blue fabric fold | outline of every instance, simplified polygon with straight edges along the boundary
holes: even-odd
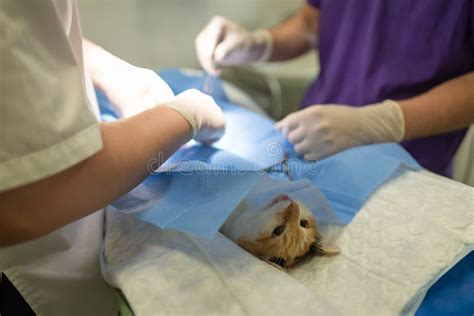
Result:
[[[233,210],[255,185],[259,178],[259,174],[255,172],[243,172],[235,173],[223,170],[213,170],[201,169],[204,171],[166,172],[161,172],[146,179],[141,185],[111,204],[115,209],[137,217],[142,220],[164,229],[173,229],[189,233],[193,235],[211,239],[215,237],[219,229]]]

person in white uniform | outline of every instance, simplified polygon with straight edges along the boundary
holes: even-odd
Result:
[[[147,162],[157,157],[165,159],[191,138],[209,144],[223,136],[225,125],[223,114],[212,98],[192,89],[175,97],[167,84],[151,70],[136,67],[110,54],[101,48],[82,38],[76,4],[71,0],[20,1],[16,0],[1,0],[0,6],[0,269],[4,273],[37,315],[117,315],[117,308],[112,290],[108,288],[100,274],[99,258],[103,237],[104,214],[101,209],[137,185],[148,175]],[[109,123],[99,122],[99,112],[93,88],[93,84],[107,95],[124,119]]]

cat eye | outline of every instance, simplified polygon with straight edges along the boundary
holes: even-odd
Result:
[[[304,228],[309,228],[309,223],[308,221],[303,219],[303,220],[300,221],[300,226]]]
[[[275,228],[274,229],[272,233],[272,237],[279,236],[285,231],[285,227],[284,225],[280,225]]]

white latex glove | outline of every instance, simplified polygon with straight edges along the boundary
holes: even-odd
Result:
[[[277,127],[294,146],[295,151],[306,160],[323,158],[349,148],[365,144],[389,142],[399,142],[403,140],[405,129],[404,116],[397,102],[390,100],[384,102],[359,108],[341,105],[315,105],[289,115],[277,123]]]
[[[160,104],[157,106],[164,106],[173,109],[182,115],[189,123],[193,129],[193,138],[197,141],[207,144],[210,144],[220,139],[225,134],[225,119],[221,109],[215,102],[213,98],[194,89],[191,89],[183,92],[175,97],[172,102]]]
[[[247,30],[243,27],[225,18],[218,16],[214,16],[205,28],[200,32],[195,41],[198,58],[204,70],[213,75],[218,75],[220,72],[219,65],[238,65],[266,61],[270,58],[273,44],[272,36],[268,30],[258,30],[252,33]]]
[[[154,71],[147,69],[133,66],[127,63],[123,63],[111,70],[106,74],[107,86],[107,90],[104,91],[111,102],[122,117],[129,117],[154,107],[158,103],[163,103],[173,100],[175,96],[168,84],[158,75]]]

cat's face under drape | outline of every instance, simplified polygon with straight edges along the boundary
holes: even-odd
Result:
[[[330,245],[324,246],[321,242],[321,237],[318,231],[316,218],[304,205],[291,199],[286,195],[280,195],[263,208],[259,209],[250,209],[242,205],[236,209],[223,227],[222,232],[246,250],[265,261],[286,268],[291,267],[308,254],[314,253],[326,255],[338,253],[338,247]]]

